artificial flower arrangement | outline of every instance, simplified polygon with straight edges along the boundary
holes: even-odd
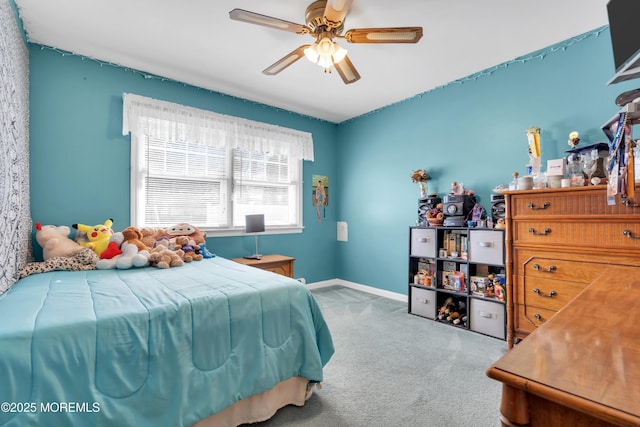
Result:
[[[417,183],[426,182],[429,178],[427,171],[423,169],[419,169],[414,171],[413,171],[411,175],[412,182]]]

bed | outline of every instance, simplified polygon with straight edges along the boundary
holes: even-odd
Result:
[[[31,275],[20,280],[0,297],[0,427],[56,425],[73,426],[225,426],[260,421],[269,418],[281,407],[288,404],[302,405],[311,394],[315,384],[323,380],[323,368],[332,356],[334,349],[331,336],[317,303],[307,288],[294,279],[239,264],[220,256],[168,269],[149,267],[124,270],[55,271]]]

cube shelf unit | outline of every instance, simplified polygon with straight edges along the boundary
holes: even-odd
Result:
[[[409,227],[408,313],[505,340],[506,336],[505,235],[503,229],[455,227]],[[448,313],[444,312],[447,307],[451,308]]]

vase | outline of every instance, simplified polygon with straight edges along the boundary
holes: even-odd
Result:
[[[427,187],[425,182],[419,182],[420,190],[420,196],[421,198],[425,198],[427,195]]]

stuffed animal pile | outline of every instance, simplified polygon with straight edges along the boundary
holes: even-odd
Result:
[[[150,266],[161,268],[179,267],[185,263],[215,257],[206,248],[205,233],[189,223],[180,223],[168,228],[138,228],[131,226],[120,232],[114,232],[112,228],[113,220],[108,218],[104,223],[91,226],[80,224],[71,225],[76,229],[75,241],[69,237],[71,230],[66,226],[44,225],[36,223],[36,240],[43,250],[43,262],[31,262],[20,273],[20,278],[36,273],[58,270],[126,269]]]
[[[167,268],[181,265],[186,262],[199,261],[205,258],[211,258],[215,256],[206,249],[206,244],[205,240],[206,234],[195,226],[188,223],[179,223],[167,228],[144,228],[140,230],[142,235],[141,239],[142,243],[151,248],[151,264],[161,268]],[[179,258],[181,262],[177,261],[175,255]]]

